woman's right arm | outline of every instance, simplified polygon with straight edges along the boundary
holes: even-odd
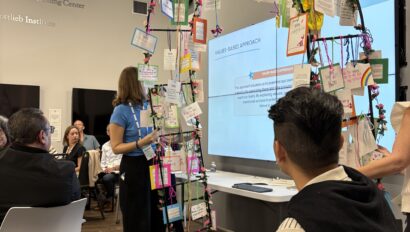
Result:
[[[367,165],[362,167],[358,168],[358,171],[371,178],[380,178],[389,175],[397,173],[401,171],[410,165],[410,108],[407,108],[404,114],[399,132],[396,138],[395,142],[393,146],[392,155],[386,157],[382,159],[373,161]]]
[[[122,127],[114,123],[110,123],[110,137],[112,149],[115,154],[123,154],[128,153],[136,149],[137,148],[137,144],[138,142],[138,147],[141,148],[154,142],[155,142],[158,137],[157,130],[155,130],[140,140],[126,143],[123,142],[123,138],[125,129]]]

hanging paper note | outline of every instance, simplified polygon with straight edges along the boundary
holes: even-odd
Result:
[[[168,84],[166,88],[166,96],[165,101],[171,103],[175,104],[179,104],[180,102],[180,96],[181,86],[181,82],[173,80],[168,80]]]
[[[167,223],[171,223],[180,220],[182,220],[183,215],[182,214],[182,209],[181,204],[177,203],[178,204],[169,205],[165,207],[168,213],[169,222]],[[164,224],[167,224],[166,215],[166,213],[164,209],[163,212],[163,220]]]
[[[151,145],[148,145],[142,148],[142,149],[145,156],[147,160],[150,160],[156,156],[155,152]]]
[[[353,89],[360,88],[361,86],[361,74],[359,69],[357,65],[355,67],[350,61],[343,70],[343,76],[346,90],[347,89]]]
[[[151,117],[151,110],[141,110],[140,113],[140,122],[141,120],[140,125],[142,127],[153,127],[153,121]]]
[[[193,40],[195,43],[199,43],[206,44],[207,32],[207,20],[196,17],[195,16],[193,23]]]
[[[303,64],[301,65],[294,65],[293,72],[293,88],[295,88],[301,86],[309,86],[310,84],[311,69],[311,65],[309,64]]]
[[[165,119],[165,127],[168,128],[179,128],[178,117],[178,109],[177,105],[171,105],[166,109],[168,110]]]
[[[367,118],[363,118],[365,119],[359,120],[358,129],[357,127],[358,132],[357,133],[358,137],[357,139],[359,151],[359,157],[361,157],[377,149],[377,145],[374,137],[370,128],[369,122]]]
[[[176,61],[177,51],[176,49],[164,49],[164,70],[171,70],[171,71],[175,70],[176,65]]]
[[[354,10],[353,5],[351,0],[337,0],[336,8],[337,16],[341,17],[340,18],[339,23],[341,26],[356,26],[357,22],[356,17],[357,19],[357,11]]]
[[[362,87],[354,89],[350,90],[352,91],[352,95],[360,96],[364,96],[364,88]]]
[[[321,82],[322,84],[323,90],[326,92],[331,92],[340,89],[344,88],[344,83],[341,71],[340,65],[338,64],[333,64],[333,71],[331,71],[330,66],[327,66],[319,69]]]
[[[138,80],[143,81],[157,81],[158,79],[158,67],[157,65],[139,64],[138,65]]]
[[[334,17],[336,13],[335,6],[335,0],[314,0],[314,6],[316,11],[323,13],[329,16]]]
[[[188,25],[188,13],[189,7],[188,0],[175,0],[177,1],[173,1],[174,16],[171,21],[172,25]]]
[[[202,114],[202,112],[199,106],[198,102],[195,102],[183,108],[181,113],[186,121],[187,121],[193,118]]]
[[[201,55],[198,51],[190,49],[191,59],[191,70],[198,71],[200,70],[200,63]]]
[[[194,88],[195,94],[195,101],[199,103],[203,103],[204,101],[204,93],[203,84],[203,80],[198,79],[194,81],[195,89]]]
[[[150,175],[151,189],[152,190],[164,187],[169,187],[171,184],[171,169],[169,164],[163,165],[162,168],[162,174],[164,181],[164,185],[162,185],[162,182],[159,165],[155,164],[157,165],[153,165],[149,166]]]
[[[191,68],[191,55],[192,54],[188,53],[187,54],[182,57],[181,56],[180,65],[180,73],[184,73],[189,71]]]
[[[336,92],[336,95],[341,102],[343,106],[345,116],[348,114],[352,114],[354,109],[353,98],[352,94],[350,89],[341,89]]]
[[[148,34],[144,31],[138,28],[135,28],[133,36],[131,42],[132,45],[142,49],[152,54],[154,53],[156,46],[158,38],[154,36],[149,34]]]
[[[162,13],[171,19],[173,19],[173,7],[172,0],[161,0],[161,9]]]
[[[216,231],[217,229],[216,213],[215,209],[214,211],[213,209],[211,212],[211,217],[212,221],[211,230],[212,230]]]
[[[166,163],[167,165],[169,164],[171,168],[171,172],[181,171],[181,160],[180,151],[173,151],[172,150],[171,155],[167,155],[162,157],[164,166]]]
[[[388,83],[388,59],[386,58],[384,59],[370,59],[369,62],[371,66],[372,74],[374,81],[379,84],[386,83]]]
[[[368,86],[368,85],[372,85],[374,84],[374,80],[373,79],[371,67],[369,63],[364,64],[358,63],[357,65],[360,73],[361,75],[361,87]]]
[[[221,0],[204,0],[202,1],[203,3],[203,9],[206,11],[211,11],[215,10],[215,8],[218,10],[222,9],[221,8]]]
[[[308,28],[307,25],[307,14],[304,14],[290,19],[288,34],[287,52],[287,56],[293,56],[291,55],[301,54],[306,52],[306,45]]]
[[[365,58],[371,59],[369,60],[374,59],[380,59],[382,58],[382,54],[381,50],[377,50],[375,51],[371,51],[369,55],[367,56],[369,57],[366,57],[365,53],[363,52],[362,51],[359,55],[360,58],[358,59],[361,60],[367,59]]]
[[[195,155],[191,155],[193,156],[188,156],[188,167],[187,165],[188,170],[187,172],[189,174],[187,175],[199,173],[200,167],[200,162],[197,156]]]
[[[188,46],[190,50],[194,50],[200,52],[206,52],[207,48],[207,45],[206,44],[196,43],[193,42],[192,38],[187,42],[189,42]]]
[[[282,23],[282,27],[289,27],[290,12],[293,4],[293,1],[291,0],[280,0],[280,12],[282,17],[281,18]]]
[[[206,203],[204,202],[202,202],[202,203],[194,205],[191,208],[191,212],[192,220],[195,220],[203,217],[207,215]]]

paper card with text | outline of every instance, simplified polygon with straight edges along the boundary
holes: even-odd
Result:
[[[196,17],[195,16],[193,23],[193,40],[195,43],[199,43],[206,44],[207,40],[207,21],[208,20]]]
[[[134,33],[132,37],[131,43],[132,45],[142,49],[152,54],[155,52],[155,51],[156,46],[158,38],[150,34],[148,34],[144,31],[138,28],[135,28]]]
[[[350,89],[348,89],[344,88],[346,89],[341,89],[335,92],[337,97],[341,102],[343,106],[345,116],[346,115],[350,115],[352,114],[354,110],[353,97]]]
[[[189,39],[188,44],[189,49],[194,50],[200,52],[206,52],[207,50],[207,46],[206,44],[196,43],[194,43],[192,39],[193,38]]]
[[[171,223],[183,219],[182,208],[180,203],[176,203],[176,204],[169,205],[165,207],[166,211],[164,209],[163,212],[163,220],[164,224],[167,224],[166,216],[166,212],[167,210],[169,222],[167,223]]]
[[[193,156],[188,156],[187,161],[188,161],[187,165],[188,171],[186,172],[190,175],[191,174],[195,174],[199,173],[200,167],[200,162],[199,158],[195,155],[191,155]]]
[[[353,89],[360,88],[361,86],[361,74],[359,69],[357,65],[355,66],[350,62],[349,62],[343,70],[343,76],[346,90],[347,89]]]
[[[342,75],[341,69],[339,64],[333,64],[333,71],[330,70],[330,66],[319,68],[320,77],[323,89],[326,92],[331,92],[344,88],[344,81]]]
[[[178,106],[173,104],[168,107],[167,108],[166,114],[165,117],[165,127],[170,129],[179,128],[178,115]]]
[[[164,185],[162,185],[162,181],[161,176],[159,165],[155,164],[157,165],[153,165],[149,166],[150,175],[151,185],[151,190],[152,190],[164,187],[169,187],[171,184],[171,168],[169,164],[164,164],[162,167],[162,174],[164,181]]]
[[[195,89],[196,93],[195,94],[195,101],[199,103],[203,103],[204,101],[204,91],[203,80],[199,79],[196,79],[194,82],[196,86]]]
[[[143,81],[154,81],[154,82],[158,80],[158,67],[157,65],[139,64],[138,65],[138,80]]]
[[[217,229],[217,225],[216,212],[217,211],[213,210],[211,212],[211,222],[212,220],[211,230],[212,230],[216,231]]]
[[[374,81],[379,84],[383,84],[388,83],[388,67],[389,69],[388,63],[388,59],[386,58],[384,59],[370,59],[369,62],[371,66],[372,73]]]
[[[204,202],[194,205],[191,206],[191,212],[192,220],[196,220],[203,217],[207,215],[207,211],[206,204],[207,203]]]
[[[171,172],[181,171],[181,160],[180,151],[172,151],[170,155],[166,155],[162,157],[163,162],[164,166],[166,164],[168,165],[169,163],[171,170]]]
[[[155,152],[151,145],[146,145],[148,146],[144,146],[142,149],[145,156],[147,160],[150,160],[156,156]]]
[[[175,49],[164,49],[164,65],[163,69],[165,70],[169,70],[174,71],[176,67],[176,62],[177,50]]]
[[[337,0],[314,0],[314,7],[316,11],[323,13],[329,16],[333,17],[336,15],[336,11],[335,2]]]
[[[221,8],[221,0],[204,0],[202,1],[203,3],[203,9],[206,11],[214,11],[215,9],[220,10]]]
[[[369,63],[361,64],[363,63],[359,63],[355,65],[358,67],[360,73],[361,79],[360,84],[361,82],[361,87],[367,86],[369,85],[373,85],[374,83],[373,74],[372,76],[372,71],[371,67]]]
[[[356,26],[357,22],[357,15],[358,11],[353,9],[353,6],[351,1],[349,0],[337,0],[335,4],[336,4],[336,15],[340,17],[339,24],[342,26]]]
[[[191,55],[191,70],[195,71],[199,71],[200,69],[201,56],[200,52],[196,51],[197,50],[190,49],[189,51]]]
[[[185,54],[182,58],[181,56],[180,63],[180,73],[184,73],[189,71],[190,70],[192,65],[191,60],[191,55],[192,54],[189,53]]]
[[[290,21],[288,33],[287,54],[287,56],[290,56],[304,53],[306,52],[307,44],[306,46],[307,40],[308,25],[307,20],[307,14],[302,14],[302,15],[295,17],[291,18]]]
[[[182,0],[178,1],[173,1],[173,4],[174,16],[171,21],[172,25],[188,25],[188,13],[189,7],[188,0]]]
[[[173,5],[172,0],[161,0],[161,9],[162,13],[168,17],[168,18],[173,19]]]
[[[181,86],[181,82],[173,80],[168,80],[168,84],[166,87],[166,96],[165,101],[171,103],[176,104],[180,104],[181,98],[180,99]]]
[[[140,127],[153,127],[153,121],[151,117],[151,110],[149,109],[147,110],[141,110],[140,113]]]
[[[294,65],[293,72],[293,88],[295,88],[301,86],[308,86],[310,85],[311,69],[311,65],[309,64],[297,64],[299,65]]]
[[[382,57],[382,51],[380,50],[374,50],[376,51],[371,51],[367,58],[371,60],[372,59],[381,59]],[[359,60],[363,60],[366,59],[366,56],[364,52],[361,52],[359,55]]]
[[[353,89],[351,90],[352,94],[353,95],[360,96],[364,96],[364,87],[360,87],[360,88]]]
[[[359,157],[361,157],[371,152],[372,152],[378,148],[374,137],[371,130],[369,120],[366,118],[359,120],[359,121],[357,129],[357,139],[359,150]]]
[[[187,121],[193,118],[202,114],[201,108],[199,106],[198,102],[195,102],[191,104],[183,108],[182,108],[181,112],[185,120]]]

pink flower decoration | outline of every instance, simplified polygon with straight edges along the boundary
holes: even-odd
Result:
[[[383,120],[384,118],[385,120],[385,116],[382,114],[378,116],[380,117],[379,118]]]
[[[381,109],[385,108],[384,107],[384,105],[380,103],[381,104],[377,104],[376,107],[376,108]]]

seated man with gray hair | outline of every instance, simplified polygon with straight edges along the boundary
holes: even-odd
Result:
[[[34,108],[24,108],[13,114],[8,121],[8,125],[11,137],[12,145],[0,151],[0,181],[3,187],[0,193],[0,224],[9,208],[21,206],[39,207],[41,206],[46,207],[64,205],[80,198],[80,189],[78,180],[74,170],[75,167],[73,162],[62,160],[56,160],[48,152],[51,142],[51,135],[55,128],[51,126],[41,110]]]

